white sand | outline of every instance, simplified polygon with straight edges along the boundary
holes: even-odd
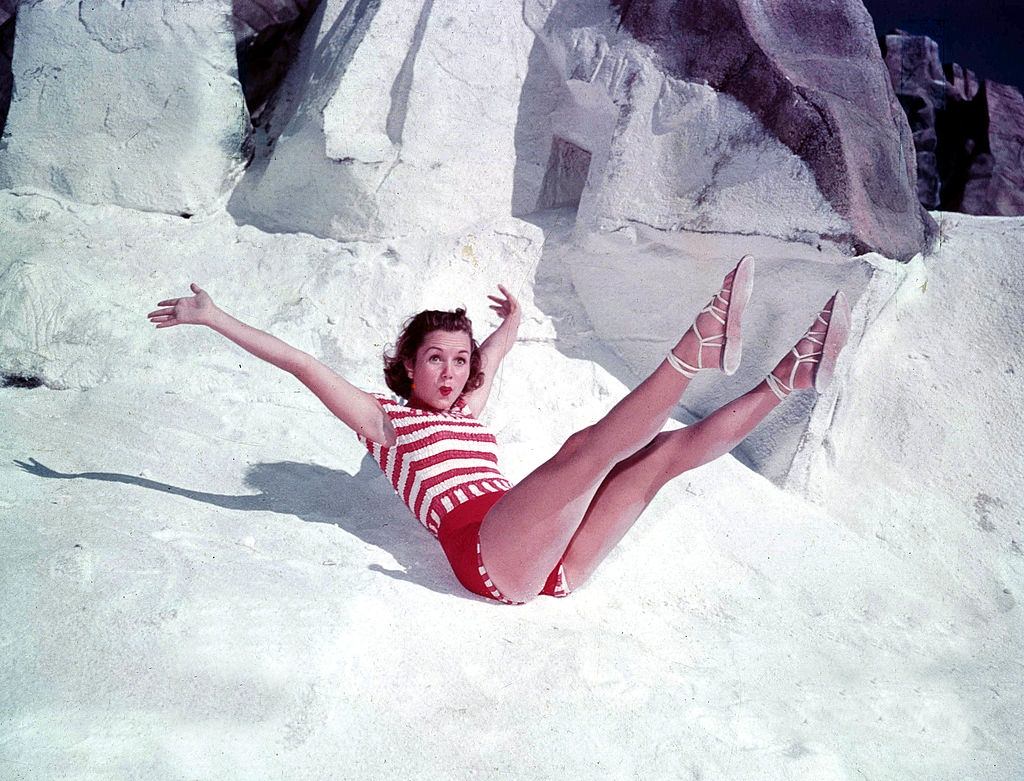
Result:
[[[0,776],[7,778],[551,778],[1006,779],[1022,776],[1020,480],[1019,450],[985,452],[988,430],[1014,428],[1021,394],[1003,365],[958,374],[949,386],[975,393],[998,382],[998,409],[967,408],[937,451],[927,423],[959,403],[948,393],[932,393],[909,353],[932,351],[954,333],[964,350],[976,341],[963,300],[987,306],[999,281],[1020,275],[963,262],[965,250],[995,263],[994,230],[1008,267],[1019,268],[1022,220],[950,219],[949,240],[921,266],[938,281],[912,329],[883,316],[860,345],[834,421],[838,455],[827,463],[809,453],[811,504],[725,457],[670,484],[591,582],[569,598],[506,607],[462,592],[430,534],[413,521],[350,433],[296,383],[199,329],[151,332],[143,318],[151,303],[198,278],[236,314],[318,353],[361,384],[373,383],[380,351],[402,316],[426,304],[469,304],[481,333],[492,327],[482,294],[502,278],[518,283],[526,309],[522,342],[508,358],[487,414],[504,448],[504,468],[516,480],[625,392],[621,368],[592,336],[569,284],[549,268],[535,268],[540,231],[515,220],[436,247],[357,245],[239,228],[225,215],[193,220],[5,195],[0,213],[11,260],[3,260],[3,354],[68,389],[0,389],[1,638]],[[380,298],[384,278],[423,272],[432,289]],[[978,511],[949,503],[968,461],[988,470],[984,481],[964,487]],[[874,461],[891,431],[901,431],[904,460]],[[1020,372],[1021,342],[1017,332],[998,343]],[[994,299],[1007,311],[1019,311],[1020,286]],[[80,479],[47,479],[29,460]],[[935,486],[930,506],[906,485]]]

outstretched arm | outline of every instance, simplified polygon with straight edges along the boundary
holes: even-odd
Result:
[[[479,416],[487,402],[495,375],[501,362],[514,345],[521,319],[521,314],[518,302],[503,286],[499,285],[500,296],[487,296],[493,302],[490,307],[502,318],[502,324],[480,345],[481,369],[484,375],[483,384],[477,389],[464,394],[463,398],[473,415]]]
[[[158,329],[184,324],[204,325],[221,334],[253,355],[292,374],[311,390],[336,416],[357,433],[382,444],[392,444],[395,436],[394,429],[379,403],[370,395],[352,385],[312,356],[267,333],[241,322],[216,306],[209,295],[193,282],[190,288],[195,295],[158,302],[158,309],[147,315]]]

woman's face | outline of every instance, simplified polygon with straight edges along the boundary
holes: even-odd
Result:
[[[417,351],[414,364],[405,364],[414,385],[410,402],[414,406],[442,411],[448,410],[464,389],[470,373],[471,341],[467,332],[436,330],[428,333]]]

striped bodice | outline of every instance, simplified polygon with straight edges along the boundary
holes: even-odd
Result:
[[[389,417],[397,435],[396,445],[389,447],[373,442],[360,435],[360,439],[416,518],[436,536],[445,515],[463,502],[486,493],[509,490],[511,485],[498,469],[495,436],[458,401],[448,413],[411,408],[379,394],[373,394]]]

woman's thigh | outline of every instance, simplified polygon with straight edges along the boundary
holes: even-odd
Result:
[[[502,592],[515,599],[527,599],[537,594],[574,535],[603,480],[615,465],[615,455],[598,452],[589,428],[572,435],[555,455],[528,475],[508,492],[487,514],[480,528],[481,556],[489,573]]]

